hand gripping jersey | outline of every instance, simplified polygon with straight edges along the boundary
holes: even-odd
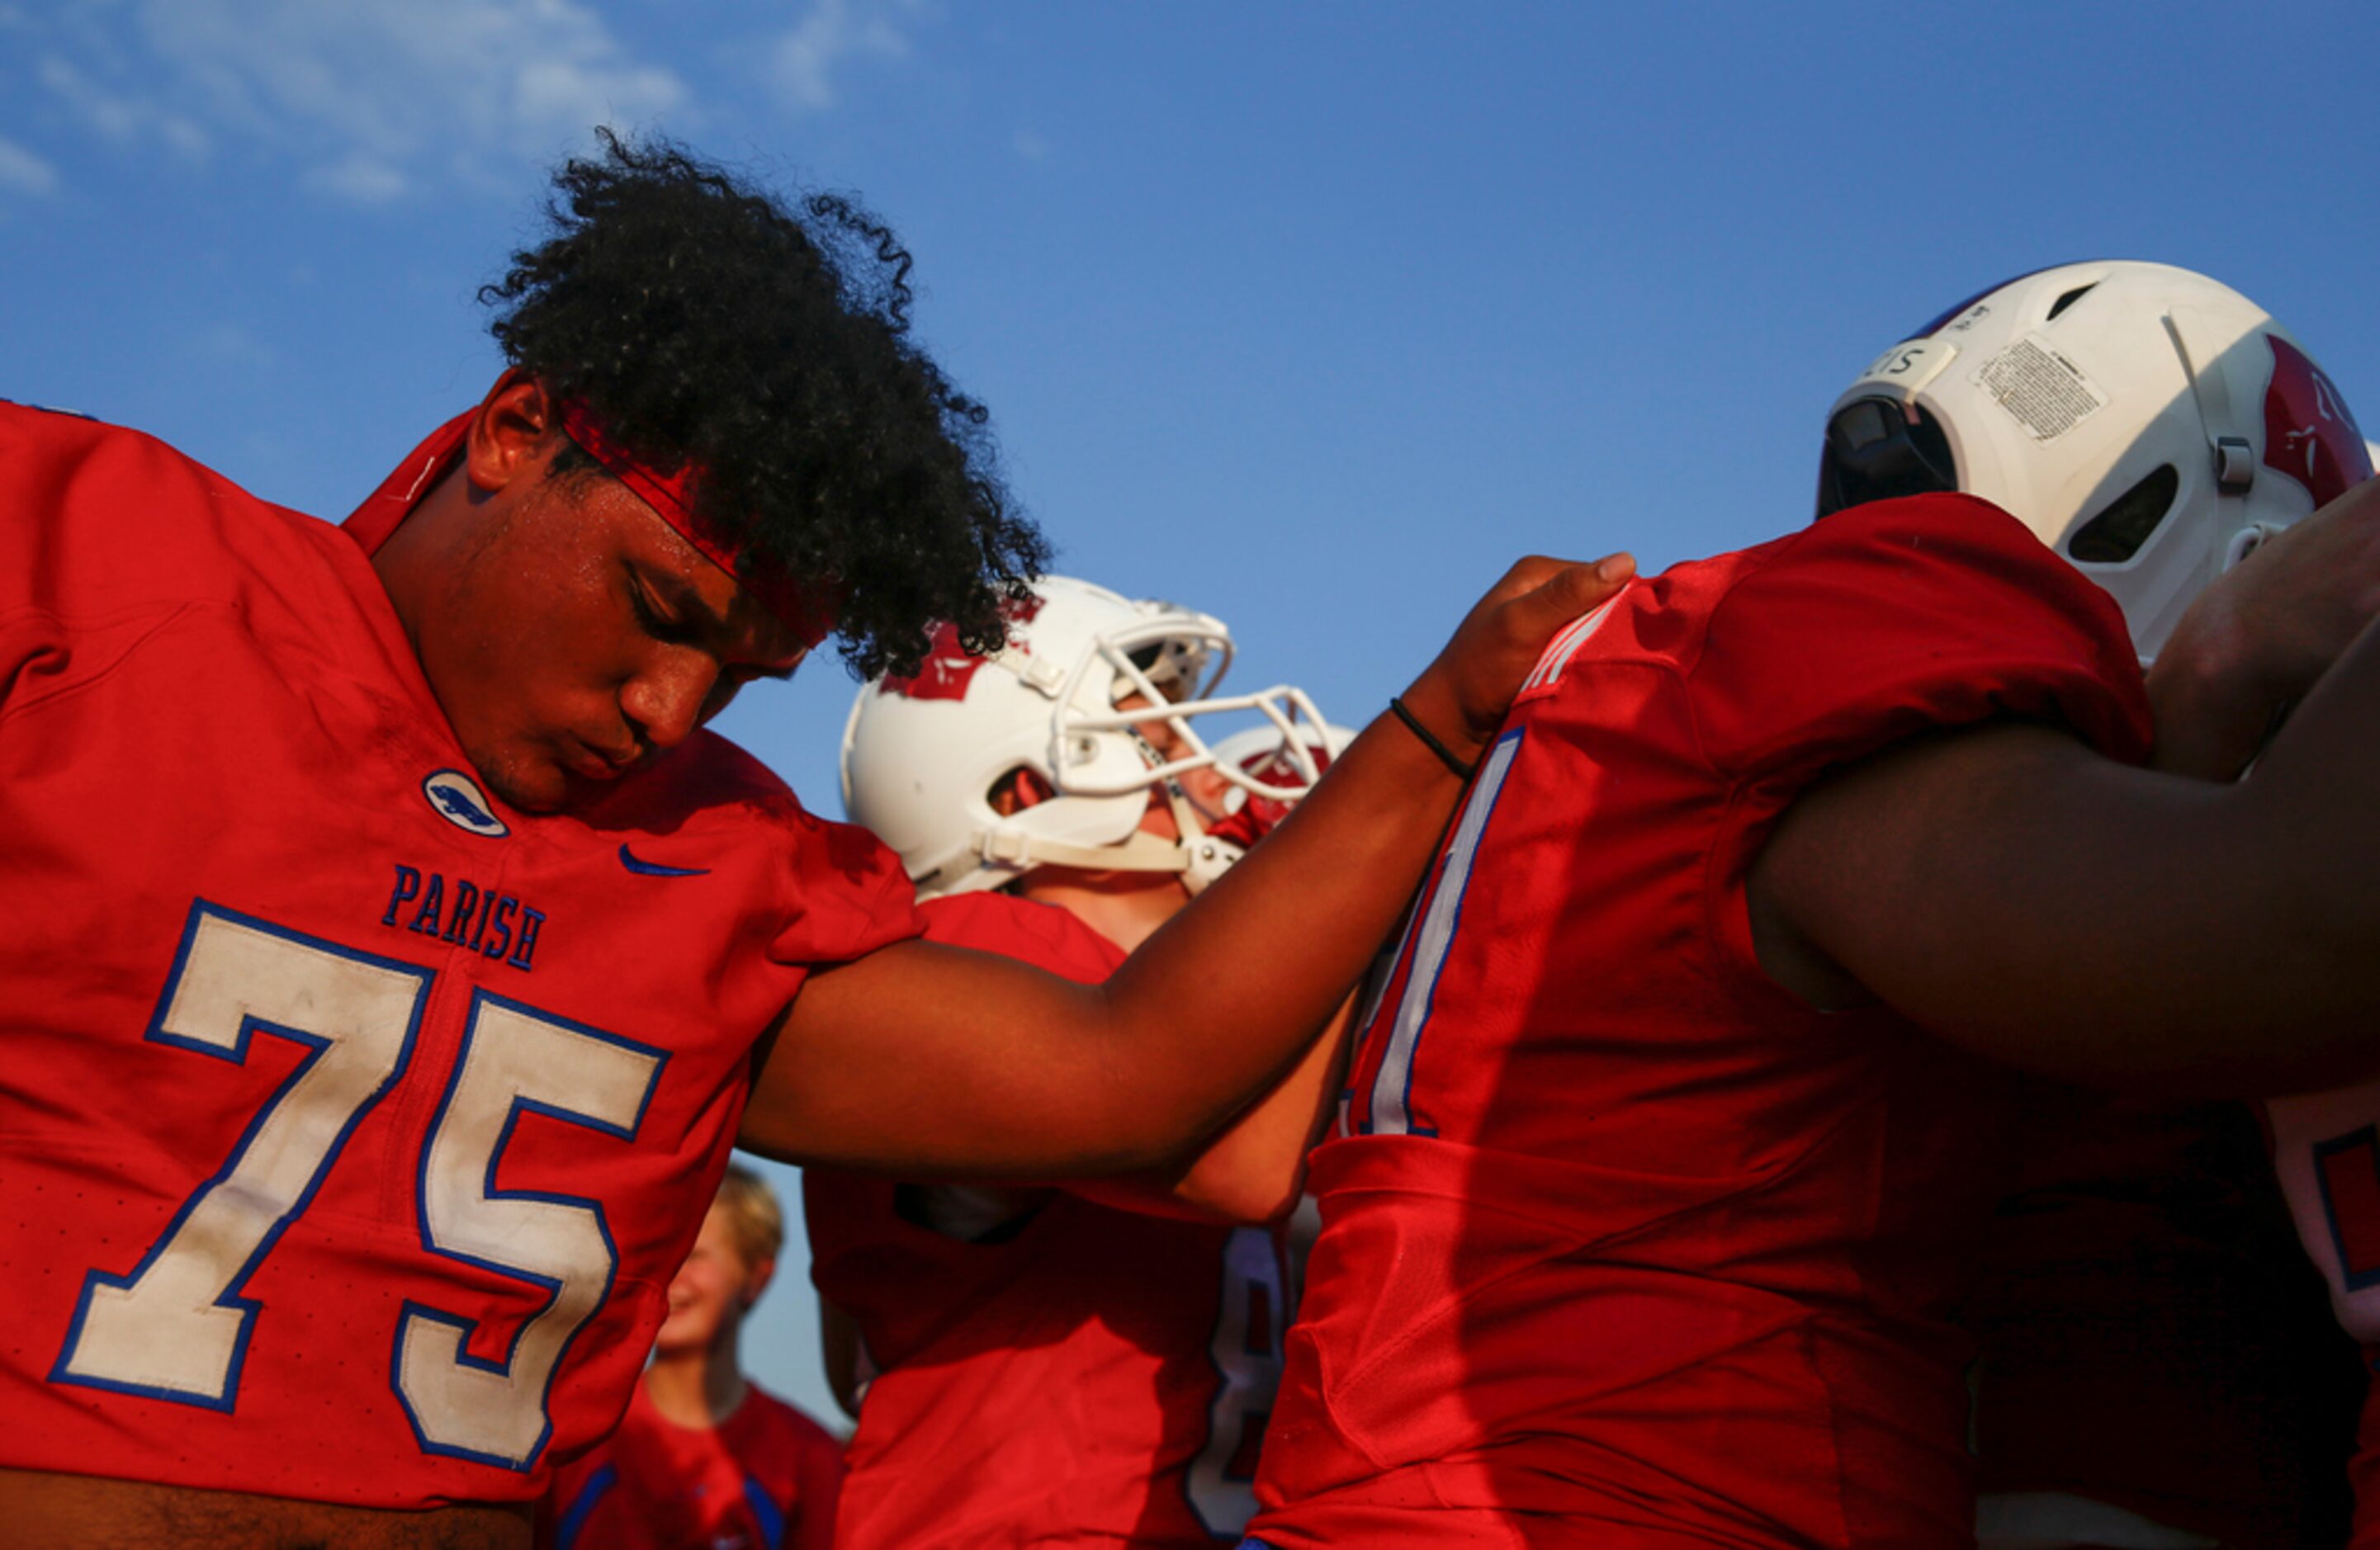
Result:
[[[0,1464],[383,1508],[534,1497],[551,1459],[586,1448],[617,1421],[737,1132],[751,1043],[817,964],[853,958],[917,928],[898,864],[867,835],[807,816],[782,784],[726,742],[701,733],[577,816],[525,816],[490,796],[455,743],[367,556],[460,439],[453,426],[411,457],[346,531],[268,504],[143,435],[52,415],[0,406],[0,1280],[9,1290],[0,1367]]]
[[[922,1550],[933,1546],[1204,1546],[1236,1541],[1252,1509],[1251,1482],[1279,1374],[1285,1281],[1276,1235],[1138,1215],[1053,1191],[1022,1225],[993,1241],[962,1241],[912,1222],[899,1206],[904,1185],[812,1169],[805,1171],[805,1209],[820,1294],[857,1319],[875,1369],[851,1444],[837,1544],[844,1550]],[[929,939],[1001,953],[1086,983],[1104,979],[1124,954],[1066,912],[994,892],[937,898],[922,906]]]
[[[555,1550],[829,1550],[834,1542],[835,1504],[843,1468],[841,1446],[830,1433],[795,1408],[750,1384],[743,1403],[716,1428],[682,1427],[662,1415],[640,1382],[617,1431],[592,1450],[558,1468],[540,1512],[540,1543]]]
[[[1773,984],[1755,961],[1745,878],[1779,816],[1827,769],[1932,729],[2006,715],[2058,721],[2119,758],[2143,755],[2149,733],[2137,666],[2113,603],[1997,508],[1953,494],[1860,506],[1786,539],[1643,580],[1555,638],[1481,764],[1362,1036],[1341,1129],[1310,1164],[1323,1217],[1263,1462],[1253,1535],[1272,1545],[1963,1546],[1973,1533],[1963,1374],[1970,1344],[1949,1319],[1993,1191],[2006,1078],[1878,1008],[1821,1015]]]

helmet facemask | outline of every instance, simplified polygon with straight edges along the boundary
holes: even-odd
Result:
[[[1324,763],[1308,747],[1328,745],[1329,732],[1311,698],[1289,684],[1232,696],[1215,692],[1234,654],[1228,628],[1213,617],[1161,602],[1135,602],[1087,583],[1048,576],[1003,649],[988,658],[965,658],[952,641],[916,680],[891,681],[863,688],[845,732],[844,778],[846,810],[898,850],[923,896],[1003,887],[1043,866],[1177,875],[1194,893],[1237,859],[1242,848],[1208,832],[1220,814],[1184,782],[1208,769],[1225,792],[1293,803]],[[1273,733],[1290,773],[1258,772],[1220,759],[1200,718],[1259,717],[1258,729]],[[1012,812],[998,811],[992,792],[1027,770],[1046,795]],[[1178,839],[1142,828],[1153,799],[1172,815]]]

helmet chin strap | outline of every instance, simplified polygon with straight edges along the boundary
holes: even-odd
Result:
[[[984,862],[1022,875],[1037,867],[1054,866],[1098,872],[1137,872],[1178,875],[1188,891],[1196,894],[1244,855],[1244,847],[1196,829],[1185,840],[1175,841],[1140,830],[1111,845],[1087,845],[1025,834],[1012,829],[984,828],[973,833],[971,854],[944,870],[965,878]],[[932,887],[941,879],[923,879],[925,886]]]
[[[1172,848],[1181,858],[1182,881],[1187,892],[1194,898],[1245,854],[1244,847],[1208,834],[1202,814],[1189,798],[1179,776],[1169,776],[1160,782],[1174,820],[1178,838]],[[1136,729],[1126,729],[1133,741],[1152,769],[1160,768],[1167,760]]]

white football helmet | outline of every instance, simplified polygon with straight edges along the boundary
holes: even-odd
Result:
[[[1820,478],[1818,515],[1882,498],[1934,490],[1965,490],[2005,508],[2117,598],[2142,657],[2152,658],[2195,594],[2264,539],[2374,473],[2365,441],[2337,389],[2291,335],[2257,305],[2213,279],[2164,264],[2114,260],[2057,266],[2022,277],[1961,304],[1876,359],[1829,412]]]
[[[1327,764],[1328,727],[1305,693],[1288,684],[1230,697],[1213,693],[1234,654],[1228,628],[1213,617],[1160,601],[1135,601],[1082,580],[1046,575],[1034,585],[1034,600],[1013,614],[1007,647],[989,658],[966,655],[947,628],[917,674],[863,685],[845,726],[840,770],[845,812],[898,853],[922,897],[997,888],[1040,866],[1178,873],[1194,893],[1237,859],[1244,847],[1208,832],[1212,819],[1183,790],[1183,775],[1209,768],[1229,786],[1270,802],[1295,802]],[[1286,768],[1221,760],[1193,721],[1227,711],[1261,716],[1257,732],[1285,757]],[[1008,816],[992,807],[993,790],[1023,769],[1039,778],[1054,794]],[[1139,829],[1153,792],[1170,804],[1181,839],[1168,839]],[[1172,730],[1174,757],[1163,757],[1139,729],[1160,721]]]

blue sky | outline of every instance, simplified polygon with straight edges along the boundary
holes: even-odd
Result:
[[[1061,545],[1061,569],[1221,614],[1243,643],[1242,680],[1301,681],[1336,720],[1359,725],[1423,663],[1461,610],[1515,554],[1634,549],[1649,565],[1758,541],[1805,519],[1825,409],[1865,361],[1952,301],[2015,273],[2070,258],[2149,257],[2213,272],[2275,311],[2380,430],[2380,311],[2372,302],[2380,11],[2370,5],[1949,6],[970,5],[917,0],[0,0],[0,396],[73,406],[159,434],[273,500],[337,517],[431,424],[477,398],[499,366],[472,294],[534,230],[545,164],[588,144],[592,123],[666,131],[776,186],[856,189],[892,222],[918,258],[918,332],[963,385],[991,406],[1015,487]],[[726,726],[832,812],[834,748],[853,685],[825,661],[783,693],[747,696]],[[820,1408],[799,1260],[762,1314],[752,1355],[763,1379]]]

